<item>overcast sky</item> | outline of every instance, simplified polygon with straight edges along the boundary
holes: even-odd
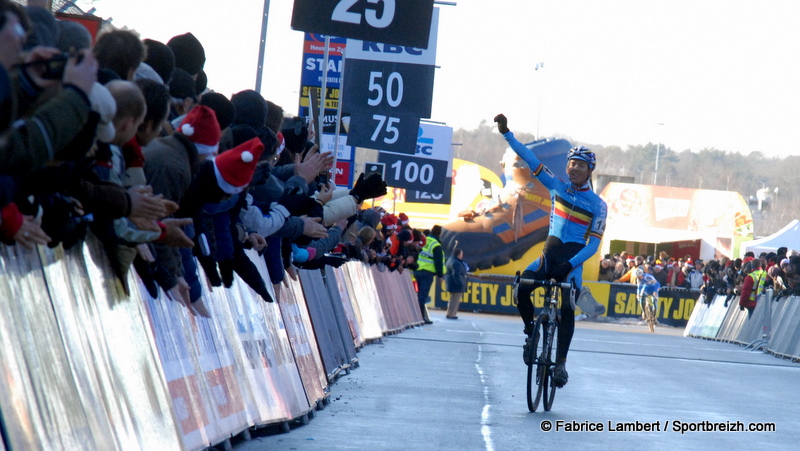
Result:
[[[441,6],[432,119],[457,128],[475,129],[483,119],[490,122],[496,113],[506,113],[511,129],[547,136],[560,135],[587,143],[624,146],[659,142],[675,150],[713,148],[744,153],[759,151],[771,156],[798,155],[800,103],[800,2],[772,0],[654,0],[553,1],[531,0],[457,0],[457,6]],[[94,0],[97,16],[113,18],[114,25],[134,28],[144,37],[166,42],[171,37],[191,30],[205,46],[209,87],[226,95],[254,87],[263,7],[263,0],[210,1]],[[300,79],[303,33],[290,30],[292,0],[272,0],[262,95],[296,113]],[[537,63],[545,63],[543,68],[534,71]]]

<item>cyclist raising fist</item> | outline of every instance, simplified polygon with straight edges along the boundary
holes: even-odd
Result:
[[[494,118],[499,131],[510,145],[511,149],[529,165],[534,176],[549,190],[551,198],[550,225],[542,255],[528,266],[522,274],[523,278],[543,280],[555,279],[559,282],[572,281],[580,288],[582,277],[582,264],[597,252],[605,228],[607,209],[605,202],[591,190],[590,179],[596,163],[595,154],[583,146],[571,148],[567,156],[568,161],[566,172],[569,181],[562,180],[545,167],[532,151],[517,140],[507,126],[507,118],[501,114]],[[553,384],[560,387],[567,383],[568,375],[564,366],[574,330],[574,312],[571,303],[562,301],[561,311],[561,321],[558,331],[556,365],[553,371]],[[533,326],[534,310],[530,295],[536,286],[528,284],[519,286],[517,304],[524,324],[526,336],[531,334]],[[562,293],[562,300],[570,299],[565,289]],[[526,339],[526,348],[531,345]]]

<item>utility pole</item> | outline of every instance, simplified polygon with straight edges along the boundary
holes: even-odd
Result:
[[[653,185],[657,185],[657,179],[658,169],[660,154],[660,139],[657,145],[657,151],[655,163],[655,168],[654,172]],[[663,126],[665,124],[661,123],[658,123],[659,126]]]
[[[270,0],[264,0],[264,5],[262,19],[262,23],[258,56],[257,70],[255,87],[255,91],[260,93],[264,67],[265,49],[267,32],[269,13]]]

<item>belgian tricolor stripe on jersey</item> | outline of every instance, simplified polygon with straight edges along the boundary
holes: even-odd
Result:
[[[556,195],[555,197],[554,214],[576,224],[584,226],[589,226],[593,218],[593,214],[586,210],[576,206],[561,197]]]

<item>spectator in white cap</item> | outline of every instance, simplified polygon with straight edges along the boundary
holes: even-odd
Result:
[[[667,286],[667,272],[663,270],[663,266],[657,262],[652,268],[652,273],[655,278],[661,286]]]

